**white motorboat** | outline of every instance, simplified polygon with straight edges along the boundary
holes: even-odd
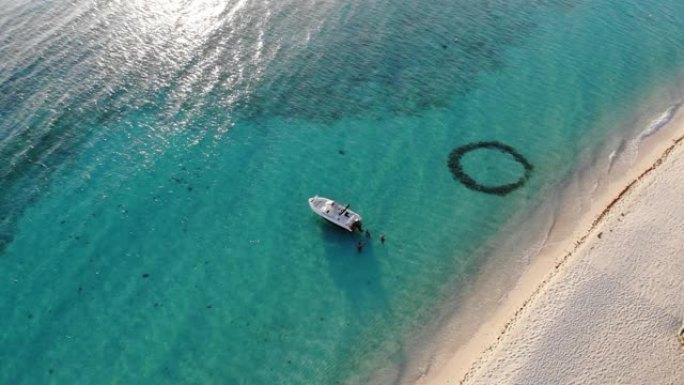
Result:
[[[317,214],[330,222],[347,230],[352,232],[356,229],[361,230],[361,216],[357,213],[349,209],[349,205],[343,206],[333,200],[324,197],[314,196],[308,200],[311,209]]]

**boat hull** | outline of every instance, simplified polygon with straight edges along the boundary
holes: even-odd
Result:
[[[361,223],[362,219],[360,215],[346,207],[343,206],[333,200],[326,198],[316,196],[308,199],[310,207],[315,213],[323,218],[327,221],[348,231],[352,232],[357,229],[361,230]]]

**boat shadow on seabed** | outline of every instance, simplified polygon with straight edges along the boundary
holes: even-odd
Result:
[[[361,232],[357,231],[350,233],[329,223],[321,223],[321,233],[330,276],[335,284],[345,295],[354,319],[358,322],[389,323],[393,322],[394,316],[386,290],[382,283],[382,271],[377,255],[385,255],[385,250],[378,239],[369,239]],[[406,359],[403,346],[392,355],[387,363],[390,367],[384,367],[383,374],[388,383],[397,383],[404,376]],[[362,253],[357,251],[356,246],[359,241],[365,243]],[[345,340],[356,341],[357,335],[352,334]],[[346,346],[351,355],[353,351],[352,346]]]
[[[359,232],[350,233],[340,229],[329,223],[321,223],[321,233],[330,276],[337,287],[344,292],[350,304],[359,311],[382,308],[386,311],[389,305],[386,291],[382,284],[380,266],[372,243]],[[366,243],[362,252],[358,252],[356,246],[360,242]]]

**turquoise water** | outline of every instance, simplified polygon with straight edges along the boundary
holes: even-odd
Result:
[[[354,2],[182,1],[112,2],[106,1],[32,2],[0,0],[0,319],[0,384],[152,384],[316,384],[365,383],[378,367],[401,367],[407,358],[407,338],[431,320],[437,309],[476,273],[486,246],[513,216],[530,208],[570,173],[583,154],[626,126],[606,120],[606,116],[628,117],[655,90],[679,96],[672,83],[684,64],[684,3],[676,0],[643,1],[518,1]],[[455,147],[481,141],[499,141],[517,149],[535,168],[524,186],[502,197],[469,190],[452,177],[446,160]],[[373,236],[361,254],[354,245],[365,237],[337,230],[311,213],[305,199],[316,194],[336,198],[361,213]],[[479,182],[492,185],[515,182],[524,170],[509,155],[482,149],[464,155],[462,167]]]

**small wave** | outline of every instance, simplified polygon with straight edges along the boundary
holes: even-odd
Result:
[[[665,111],[657,118],[652,121],[638,136],[637,140],[640,141],[654,134],[661,128],[670,122],[678,110],[682,105],[682,101],[676,104],[671,106]]]
[[[608,159],[609,164],[608,165],[608,171],[610,171],[611,170],[615,160],[617,156],[617,150],[614,150],[609,154]]]
[[[625,141],[626,140],[620,140],[616,148],[609,154],[608,159],[608,164],[607,173],[610,173],[613,169],[613,168],[616,163],[616,162],[625,151],[627,147]]]

